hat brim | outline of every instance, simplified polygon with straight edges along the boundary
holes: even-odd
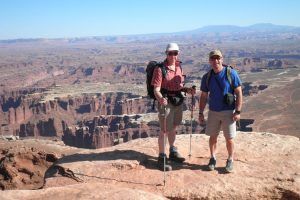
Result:
[[[169,49],[167,50],[166,51],[166,52],[175,51],[180,52],[180,50],[176,49]]]

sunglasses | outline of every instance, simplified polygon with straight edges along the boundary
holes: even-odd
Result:
[[[178,51],[171,51],[166,54],[169,56],[177,56],[178,55]]]
[[[223,57],[217,56],[214,56],[210,57],[210,60],[215,60],[215,59],[219,60]]]

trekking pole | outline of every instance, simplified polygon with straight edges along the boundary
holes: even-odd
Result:
[[[166,179],[165,167],[166,165],[166,156],[165,152],[166,144],[166,108],[164,105],[164,131],[163,136],[164,140],[163,138],[164,148],[163,146],[164,150],[163,153],[164,151],[164,178],[163,183],[164,181],[164,185],[165,187]]]
[[[193,122],[193,113],[195,102],[194,93],[192,93],[192,97],[191,110],[191,128],[190,137],[190,141],[189,156],[188,154],[190,160],[191,157],[191,142],[193,130],[193,124],[192,126]],[[193,90],[196,90],[196,86],[194,84],[192,87]]]
[[[163,147],[164,151],[163,149],[164,157],[164,178],[163,183],[164,181],[164,185],[165,187],[166,179],[166,174],[165,170],[166,164],[166,155],[165,151],[166,145],[166,133],[167,127],[166,129],[167,122],[166,124],[167,119],[166,119],[167,117],[166,115],[167,113],[165,104],[163,107],[164,111],[164,125],[163,136],[163,140],[164,146]],[[162,96],[165,98],[165,95]]]
[[[237,121],[236,122],[236,129],[237,131],[241,131],[241,127],[240,120],[239,120]]]

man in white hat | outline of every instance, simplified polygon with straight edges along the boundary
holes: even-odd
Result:
[[[169,171],[173,169],[168,163],[164,163],[167,157],[165,153],[165,133],[168,139],[170,148],[169,151],[169,160],[181,163],[185,161],[184,157],[180,155],[177,149],[174,145],[176,136],[176,127],[181,124],[183,112],[183,97],[181,92],[183,88],[184,77],[182,72],[181,63],[178,58],[179,50],[179,46],[175,43],[169,43],[166,48],[166,58],[163,64],[166,73],[163,79],[163,72],[162,68],[158,67],[155,68],[151,84],[154,86],[154,93],[156,98],[158,102],[159,119],[161,131],[158,140],[159,151],[158,162],[158,169],[163,170]],[[185,92],[190,94],[194,94],[196,92],[191,88],[185,88]]]

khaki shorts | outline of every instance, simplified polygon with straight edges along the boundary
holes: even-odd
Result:
[[[218,135],[221,129],[222,129],[223,133],[226,138],[234,138],[236,135],[236,122],[232,120],[233,116],[233,111],[231,110],[228,110],[224,111],[217,112],[213,111],[209,111],[207,121],[205,134],[211,136]]]
[[[179,106],[173,106],[173,105],[169,103],[165,108],[159,104],[158,105],[158,114],[160,125],[161,130],[164,131],[165,117],[165,113],[166,115],[166,125],[167,129],[166,130],[167,132],[171,131],[174,127],[175,126],[180,125],[182,121],[183,109],[183,104],[182,104]]]

